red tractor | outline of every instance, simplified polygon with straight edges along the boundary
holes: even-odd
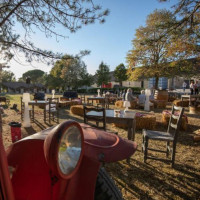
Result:
[[[85,124],[80,124],[74,121],[66,121],[56,126],[49,128],[40,132],[20,140],[12,144],[5,153],[2,141],[2,131],[0,131],[0,200],[94,200],[122,199],[121,194],[106,172],[101,166],[101,163],[114,162],[128,158],[136,151],[136,143],[119,137],[117,135],[93,128]],[[12,176],[7,168],[13,168]]]

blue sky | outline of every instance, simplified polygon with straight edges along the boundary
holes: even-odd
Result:
[[[109,66],[111,71],[115,69],[115,67],[121,63],[127,64],[125,59],[127,53],[131,48],[131,41],[134,37],[135,31],[138,27],[145,24],[146,17],[152,12],[156,9],[169,8],[178,0],[171,0],[171,2],[164,3],[160,3],[156,0],[96,0],[97,3],[110,10],[110,13],[108,17],[106,17],[106,22],[103,24],[96,23],[91,25],[85,26],[77,32],[75,34],[71,34],[66,30],[61,27],[56,27],[56,29],[59,33],[63,33],[65,35],[69,37],[65,39],[60,39],[57,43],[55,38],[47,38],[41,33],[36,30],[36,33],[32,36],[32,40],[35,44],[41,48],[58,52],[73,54],[78,54],[80,50],[86,50],[86,49],[91,51],[90,55],[84,57],[83,60],[86,64],[89,73],[94,74],[98,67],[101,61],[105,62]],[[19,64],[14,61],[11,61],[10,66],[11,66],[10,70],[15,74],[17,78],[21,77],[23,73],[29,70],[36,69],[40,69],[48,73],[53,66],[47,66],[43,64],[39,63],[34,63],[32,66],[28,63]],[[20,34],[24,34],[23,33],[22,29],[17,25],[16,29]],[[22,55],[21,60],[24,60]]]

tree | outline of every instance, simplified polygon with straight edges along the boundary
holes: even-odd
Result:
[[[132,41],[133,49],[129,51],[127,56],[127,60],[129,64],[128,74],[130,80],[137,80],[140,78],[148,78],[155,77],[155,88],[158,88],[159,77],[170,77],[178,75],[182,73],[189,72],[193,65],[189,62],[187,62],[187,59],[195,56],[198,52],[198,46],[197,42],[194,37],[182,37],[184,29],[178,28],[173,31],[168,31],[172,24],[176,24],[177,23],[176,19],[173,14],[169,11],[165,10],[156,10],[148,16],[146,22],[146,26],[142,27],[142,26],[136,30],[136,38]]]
[[[98,86],[102,86],[102,84],[108,84],[108,83],[110,80],[110,76],[109,72],[110,72],[109,66],[102,62],[101,62],[99,66],[99,67],[98,71],[97,69],[95,74],[96,78],[96,82]]]
[[[183,29],[182,34],[183,35],[179,35],[183,37],[185,36],[187,37],[191,37],[191,36],[197,40],[199,44],[200,34],[200,1],[192,0],[178,0],[175,5],[172,6],[173,15],[176,16],[178,16],[178,21],[177,19],[176,23],[171,24],[171,26],[168,31],[168,32],[172,32],[177,29],[179,28]],[[168,0],[159,0],[160,2],[164,2]]]
[[[2,70],[2,79],[1,77],[2,81],[3,82],[15,82],[16,80],[15,76],[13,72],[4,70],[3,72]]]
[[[173,7],[173,14],[175,15],[179,15],[179,20],[178,20],[176,25],[177,27],[182,25],[184,24],[188,26],[189,25],[190,25],[190,29],[195,30],[198,25],[199,27],[199,23],[200,7],[200,1],[192,0],[178,0],[178,1]],[[169,0],[167,0],[158,0],[161,2],[165,2]],[[174,27],[173,27],[171,28],[176,28]]]
[[[85,67],[85,69],[81,71],[80,75],[80,79],[78,84],[80,87],[83,86],[91,86],[94,82],[94,76],[88,73],[86,69]]]
[[[56,62],[52,68],[49,75],[48,76],[48,85],[51,89],[55,88],[56,89],[60,89],[64,90],[65,86],[65,83],[63,78],[61,78],[63,67],[64,69],[65,64],[65,60],[63,60],[67,57],[66,54],[63,58],[63,59],[56,61]]]
[[[114,76],[119,83],[120,83],[120,86],[122,86],[122,81],[126,81],[127,79],[127,73],[126,75],[127,71],[127,70],[123,63],[122,63],[116,67],[114,71]]]
[[[31,82],[34,83],[42,83],[43,81],[43,76],[45,73],[44,71],[37,69],[33,70],[30,70],[22,74],[22,78],[25,82],[26,80],[26,78],[29,77],[31,78]]]
[[[86,66],[85,64],[80,58],[74,57],[69,58],[69,56],[68,55],[68,59],[64,58],[60,60],[56,63],[57,67],[53,70],[57,71],[54,73],[57,74],[60,79],[61,78],[62,79],[64,88],[62,89],[71,88],[76,89],[79,87],[86,85],[90,85],[90,83],[86,82],[88,79],[92,80],[87,72]],[[60,74],[60,77],[59,76]]]
[[[9,61],[18,51],[23,52],[27,59],[30,63],[32,60],[48,62],[47,57],[48,59],[61,58],[63,55],[40,49],[34,45],[31,41],[31,37],[34,33],[36,29],[44,33],[46,37],[55,37],[56,39],[60,37],[67,37],[56,30],[57,24],[62,26],[71,32],[75,32],[83,26],[99,21],[101,24],[105,21],[104,17],[110,12],[107,10],[102,10],[101,6],[94,4],[92,0],[43,0],[2,0],[0,4],[0,47],[1,57]],[[25,34],[24,38],[20,38],[20,34],[15,30],[19,30],[15,26],[20,24],[23,29],[24,27]]]
[[[2,83],[7,82],[15,82],[16,80],[14,73],[10,71],[2,70],[1,69],[1,74],[0,89],[0,93],[1,91],[1,87],[5,88],[2,84]]]

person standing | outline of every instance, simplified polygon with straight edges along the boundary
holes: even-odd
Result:
[[[126,95],[125,96],[125,101],[129,101],[130,102],[135,100],[137,99],[133,96],[132,91],[132,90],[130,87],[127,91]]]
[[[194,83],[195,82],[191,81],[190,86],[191,95],[195,94],[194,93]]]
[[[185,94],[185,90],[187,86],[187,83],[184,81],[182,85],[183,91]]]

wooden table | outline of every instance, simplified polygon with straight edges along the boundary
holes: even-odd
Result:
[[[200,95],[181,95],[181,101],[183,101],[183,99],[189,99],[189,106],[191,106],[191,99],[194,98],[197,100],[198,99],[200,99]]]
[[[135,129],[136,123],[135,116],[136,112],[132,111],[129,111],[125,113],[124,111],[120,111],[120,115],[119,116],[115,116],[114,114],[114,110],[113,109],[111,110],[106,110],[106,122],[109,123],[117,123],[129,125],[128,126],[127,138],[134,141],[135,139]],[[87,115],[94,116],[102,116],[102,112],[99,112],[91,111],[87,113]]]
[[[33,106],[32,107],[32,119],[34,122],[34,106],[43,106],[44,108],[44,120],[46,123],[46,105],[50,104],[49,103],[48,101],[38,100],[36,101],[29,101],[28,104],[29,105]]]

